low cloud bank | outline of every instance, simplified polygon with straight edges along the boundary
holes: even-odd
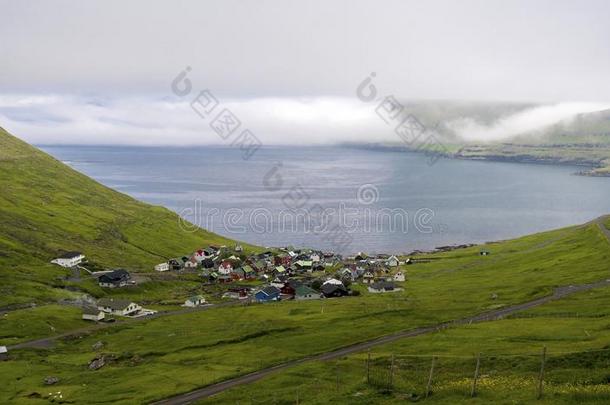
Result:
[[[445,126],[453,131],[459,139],[470,142],[489,142],[504,141],[522,135],[534,136],[541,135],[545,129],[558,124],[569,124],[580,114],[590,113],[610,109],[610,104],[590,103],[562,103],[553,105],[547,105],[530,108],[498,119],[491,124],[483,124],[470,117],[464,117],[446,122]]]
[[[196,114],[187,102],[168,97],[112,98],[57,95],[0,95],[0,126],[30,142],[39,144],[155,145],[187,146],[192,145],[228,144],[231,140],[223,140],[210,128],[209,123]],[[362,102],[354,98],[317,97],[313,98],[264,98],[221,100],[218,109],[226,108],[232,111],[242,123],[240,129],[249,129],[265,144],[329,144],[351,142],[375,142],[400,143],[391,125],[385,123],[375,112],[375,105]],[[610,104],[578,103],[560,103],[529,108],[503,115],[485,123],[468,116],[434,117],[435,122],[424,122],[428,127],[440,122],[461,140],[472,142],[484,142],[503,141],[519,135],[533,135],[553,125],[568,122],[579,114],[610,109]]]

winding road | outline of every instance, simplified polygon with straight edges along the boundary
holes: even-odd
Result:
[[[153,403],[155,405],[177,405],[188,404],[200,399],[209,397],[231,388],[241,385],[254,382],[272,374],[307,362],[323,360],[331,360],[362,351],[381,345],[393,342],[400,339],[418,336],[435,332],[452,327],[477,322],[498,320],[508,315],[535,307],[552,301],[560,299],[572,294],[602,287],[610,286],[610,279],[593,283],[560,287],[555,289],[553,294],[538,299],[492,311],[487,312],[453,321],[425,327],[399,332],[345,347],[336,350],[283,363],[238,377],[214,384],[183,394]]]
[[[104,329],[110,328],[115,326],[164,317],[184,314],[201,311],[208,310],[215,308],[231,306],[243,305],[243,302],[235,301],[231,301],[218,304],[211,304],[199,307],[187,308],[169,311],[159,312],[149,315],[135,318],[131,318],[110,323],[99,323],[89,326],[73,330],[57,335],[39,339],[18,343],[8,347],[9,351],[27,348],[50,348],[56,340],[64,338],[73,337]]]

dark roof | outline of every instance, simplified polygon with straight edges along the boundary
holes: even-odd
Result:
[[[83,314],[94,315],[98,315],[100,311],[97,307],[95,307],[87,305],[83,309]]]
[[[132,305],[132,301],[120,299],[107,298],[103,298],[98,301],[98,306],[107,307],[108,307],[114,310],[121,310],[127,308],[131,303]]]
[[[303,282],[299,280],[293,279],[289,279],[287,282],[288,285],[294,288],[296,288],[304,284],[303,283]]]
[[[377,290],[390,290],[388,291],[394,290],[395,286],[394,283],[390,282],[380,281],[381,282],[376,282],[371,284],[370,287]]]
[[[305,285],[301,285],[297,287],[296,287],[295,291],[296,295],[300,296],[309,295],[318,295],[320,294],[311,288]]]
[[[268,286],[264,288],[260,290],[260,291],[269,296],[279,294],[281,293],[280,289],[274,286]]]
[[[339,290],[340,291],[347,292],[346,288],[343,285],[328,283],[327,284],[323,284],[320,289],[323,294],[325,295],[329,295]]]
[[[99,277],[98,281],[103,282],[118,282],[128,280],[131,278],[129,273],[126,270],[122,269],[118,269],[108,273],[104,274]]]
[[[81,255],[82,255],[82,253],[77,251],[68,251],[59,256],[58,257],[58,258],[63,259],[69,259],[77,257]]]

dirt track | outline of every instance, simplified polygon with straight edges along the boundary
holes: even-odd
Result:
[[[544,297],[531,301],[445,323],[396,333],[342,348],[332,351],[287,362],[199,389],[153,403],[157,405],[176,405],[187,404],[200,399],[212,396],[228,389],[241,385],[257,381],[273,373],[307,362],[319,360],[330,360],[366,350],[376,346],[393,342],[400,339],[418,336],[442,330],[450,327],[477,322],[497,320],[514,313],[535,307],[564,297],[575,293],[601,287],[610,286],[610,279],[594,283],[560,287],[554,290],[552,295]]]
[[[232,301],[229,302],[198,307],[180,309],[171,311],[161,312],[138,318],[131,318],[128,320],[121,320],[111,323],[102,323],[94,324],[90,326],[70,331],[57,335],[16,344],[8,347],[9,350],[12,350],[28,348],[51,348],[55,341],[59,339],[77,336],[90,333],[98,330],[110,328],[119,325],[128,324],[132,322],[138,322],[157,318],[177,315],[206,310],[214,308],[237,305],[241,304],[240,302]]]
[[[231,379],[153,403],[157,405],[174,405],[187,404],[200,399],[209,397],[231,388],[256,381],[276,372],[307,362],[319,360],[330,360],[366,350],[379,345],[393,342],[397,340],[427,334],[454,326],[478,322],[497,320],[514,313],[532,308],[567,296],[576,293],[606,286],[610,286],[610,278],[595,283],[564,286],[555,289],[552,295],[523,303],[441,324],[404,331],[370,340],[328,352],[283,363],[245,375]],[[598,225],[610,244],[610,231],[606,228],[604,223],[609,216],[602,216],[590,222]]]

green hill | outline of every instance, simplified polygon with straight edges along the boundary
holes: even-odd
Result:
[[[148,205],[104,186],[76,171],[41,151],[16,138],[0,128],[0,242],[0,267],[4,280],[0,288],[0,309],[14,304],[49,301],[71,295],[63,281],[66,271],[48,263],[60,252],[74,250],[84,252],[93,266],[104,268],[122,267],[133,271],[150,271],[154,265],[167,258],[190,252],[208,244],[234,244],[230,240],[200,229],[190,232],[183,230],[176,214],[162,207]]]

